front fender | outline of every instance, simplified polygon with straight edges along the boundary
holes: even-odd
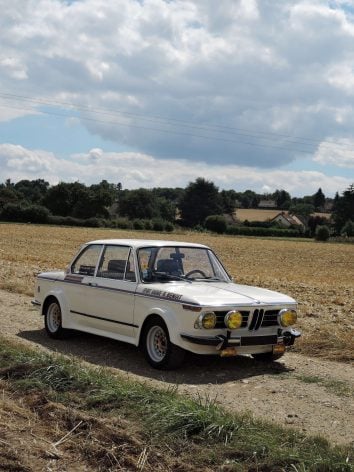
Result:
[[[155,307],[150,309],[149,313],[145,317],[140,325],[139,330],[137,337],[140,343],[143,329],[146,321],[152,316],[158,316],[162,318],[166,325],[169,333],[170,340],[173,344],[180,345],[181,343],[181,339],[180,334],[182,331],[181,315],[177,310],[170,307]]]
[[[61,289],[52,287],[54,288],[47,293],[42,305],[41,314],[44,315],[45,308],[47,303],[46,303],[49,298],[52,297],[56,298],[60,306],[62,317],[62,327],[65,328],[72,328],[71,323],[68,304],[67,300],[64,293]]]

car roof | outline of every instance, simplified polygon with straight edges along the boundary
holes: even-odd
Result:
[[[209,247],[205,245],[187,242],[176,241],[160,240],[131,239],[104,239],[102,240],[97,240],[88,242],[84,245],[96,244],[125,245],[130,246],[136,249],[138,248],[151,246],[164,247],[179,246],[186,247],[205,248],[209,249]]]

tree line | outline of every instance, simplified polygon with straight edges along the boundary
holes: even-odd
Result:
[[[121,183],[110,183],[104,179],[99,184],[88,185],[78,182],[68,183],[63,181],[53,186],[43,179],[29,180],[21,180],[15,183],[8,179],[0,185],[0,220],[8,221],[95,226],[104,226],[139,229],[172,230],[175,224],[190,228],[201,229],[205,228],[219,232],[227,232],[228,224],[224,215],[237,214],[237,208],[258,208],[262,201],[274,202],[274,208],[287,211],[303,218],[310,233],[315,233],[316,227],[326,222],[319,216],[310,216],[315,212],[321,212],[327,207],[332,207],[331,233],[338,234],[345,232],[350,236],[354,235],[354,185],[350,185],[342,194],[337,193],[333,199],[326,197],[320,187],[315,194],[302,197],[293,197],[285,190],[279,189],[269,194],[259,194],[251,190],[240,192],[233,190],[219,190],[214,183],[203,178],[197,178],[194,182],[190,182],[185,188],[160,188],[127,190],[123,188]],[[268,228],[270,223],[254,222],[247,226]],[[234,227],[230,232],[237,233],[241,228]]]

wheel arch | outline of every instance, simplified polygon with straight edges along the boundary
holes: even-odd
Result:
[[[68,315],[66,299],[63,295],[62,292],[52,291],[47,294],[43,302],[41,314],[44,316],[46,312],[46,310],[51,302],[52,301],[54,301],[58,303],[61,310],[62,322],[63,328],[71,328],[71,326],[69,326],[70,322],[70,318]]]
[[[142,324],[139,335],[138,344],[139,348],[141,348],[144,337],[144,332],[145,334],[146,327],[151,320],[155,318],[156,319],[162,320],[164,324],[165,324],[169,335],[169,329],[167,324],[166,321],[162,315],[161,317],[161,313],[158,313],[158,310],[155,311],[147,315]]]
[[[49,294],[45,299],[43,303],[42,308],[41,315],[44,316],[48,307],[49,306],[51,302],[57,302],[61,308],[61,306],[60,302],[58,299],[55,295],[51,294]]]

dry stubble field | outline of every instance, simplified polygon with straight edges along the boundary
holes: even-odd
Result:
[[[43,270],[64,269],[80,246],[86,241],[107,238],[139,238],[181,240],[206,244],[213,248],[234,278],[236,282],[257,285],[284,292],[297,299],[299,303],[299,326],[303,331],[303,335],[295,350],[304,354],[340,361],[349,362],[354,359],[354,245],[320,243],[309,241],[250,238],[191,233],[171,234],[163,234],[101,229],[56,227],[12,224],[0,224],[0,289],[32,295],[35,274]]]

